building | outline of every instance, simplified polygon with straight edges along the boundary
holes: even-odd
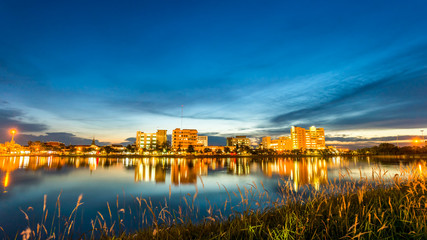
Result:
[[[167,143],[167,130],[157,130],[156,134],[157,136],[157,142],[158,146],[161,146]]]
[[[251,144],[251,143],[250,139],[245,136],[237,136],[235,137],[228,137],[227,140],[227,146],[238,146],[236,145],[243,146],[248,146],[248,148]]]
[[[203,152],[207,153],[206,150],[206,149],[210,149],[208,151],[213,154],[218,153],[216,152],[227,153],[234,151],[235,150],[235,146],[228,146],[230,147],[224,146],[203,146],[199,145],[194,148],[197,152]]]
[[[198,131],[195,129],[185,129],[175,128],[177,129],[173,130],[172,137],[172,148],[175,150],[179,150],[177,149],[183,150],[187,150],[190,145],[194,147],[196,147],[198,143]]]
[[[288,151],[292,150],[293,148],[292,141],[291,137],[282,136],[277,139],[271,140],[271,137],[266,137],[262,138],[262,147],[265,149],[271,149],[279,152]]]
[[[307,130],[303,128],[299,127],[292,126],[291,130],[292,148],[295,149],[325,149],[325,133],[323,128],[317,128],[314,126],[311,127]]]
[[[136,142],[136,147],[138,151],[147,150],[151,150],[155,149],[159,146],[161,146],[166,143],[167,139],[167,130],[157,130],[157,132],[155,133],[145,133],[141,131],[137,131]]]
[[[45,143],[46,146],[55,147],[65,147],[65,144],[61,142],[55,141],[50,141]]]
[[[197,142],[197,146],[204,147],[208,146],[208,136],[198,136]]]

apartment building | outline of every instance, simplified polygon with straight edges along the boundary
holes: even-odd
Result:
[[[198,143],[198,131],[195,129],[185,129],[175,128],[177,129],[173,130],[172,137],[172,148],[175,150],[179,149],[184,150],[188,149],[188,148],[191,144],[194,148]]]
[[[228,137],[227,140],[227,146],[238,146],[236,145],[243,146],[251,146],[251,142],[250,139],[245,136],[237,136],[235,137]]]
[[[292,148],[295,149],[325,149],[325,133],[323,128],[317,128],[313,126],[308,129],[306,129],[299,127],[292,126],[291,130]]]
[[[136,142],[136,147],[139,151],[144,149],[149,150],[156,149],[158,145],[159,146],[163,145],[167,140],[167,130],[157,130],[157,132],[155,133],[145,133],[141,131],[137,131]]]
[[[288,151],[289,149],[289,151],[293,149],[292,143],[292,139],[291,138],[286,136],[282,136],[277,139],[273,139],[272,141],[271,137],[266,137],[262,138],[262,147],[265,149],[272,149],[279,152]]]

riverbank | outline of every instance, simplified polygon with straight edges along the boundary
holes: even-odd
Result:
[[[426,173],[425,161],[403,166],[399,164],[398,169],[370,167],[365,161],[364,165],[352,165],[354,158],[329,160],[304,158],[298,160],[284,159],[268,163],[262,161],[225,159],[196,163],[192,160],[175,162],[171,165],[159,158],[158,163],[138,160],[133,171],[129,171],[124,161],[118,160],[116,167],[107,167],[91,158],[86,163],[72,159],[68,162],[58,158],[33,158],[34,162],[57,169],[64,174],[64,179],[50,171],[40,171],[47,173],[45,178],[39,180],[42,190],[32,193],[30,188],[22,200],[17,189],[28,186],[28,181],[23,182],[19,174],[3,174],[6,187],[8,182],[17,183],[4,188],[5,204],[0,205],[0,238],[9,239],[27,229],[37,239],[47,239],[53,236],[57,239],[115,239],[134,239],[237,239],[277,239],[286,238],[303,239],[307,238],[324,239],[363,236],[373,239],[382,238],[391,234],[396,237],[421,239],[426,237],[426,197],[427,188],[425,179],[416,177]],[[124,188],[120,200],[116,190],[111,191],[114,197],[107,193],[110,188]],[[44,194],[43,202],[36,200],[26,201],[29,196],[40,196]],[[81,174],[84,166],[92,170],[86,174]],[[38,169],[37,165],[30,165],[26,168]],[[76,163],[76,170],[69,169]],[[6,168],[18,168],[18,164]],[[360,178],[354,173],[360,170]],[[248,180],[238,182],[240,178]],[[15,164],[21,162],[10,160]],[[7,202],[9,195],[12,200]]]
[[[51,156],[64,157],[84,157],[107,158],[156,158],[160,157],[173,158],[189,158],[187,159],[196,158],[266,158],[289,157],[297,158],[304,157],[349,157],[353,156],[358,157],[389,158],[398,159],[419,159],[426,158],[427,154],[415,154],[393,155],[378,155],[366,154],[356,155],[346,154],[324,155],[302,154],[147,154],[108,154],[110,155],[102,154],[0,154],[0,157],[26,157],[30,156],[39,157],[47,157]]]
[[[145,229],[134,234],[124,234],[119,237],[103,237],[107,239],[343,239],[394,239],[398,238],[405,239],[427,239],[427,187],[425,179],[419,178],[404,182],[395,182],[392,186],[382,185],[373,190],[363,186],[350,192],[333,196],[325,194],[320,194],[306,201],[290,202],[278,208],[273,208],[263,212],[247,212],[224,221],[218,221],[214,218],[206,219],[204,223],[196,224],[189,222],[172,226],[162,226]]]

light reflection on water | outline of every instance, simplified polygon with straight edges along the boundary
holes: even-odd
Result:
[[[65,211],[73,208],[78,195],[83,194],[84,208],[85,213],[82,222],[88,225],[98,211],[104,211],[107,202],[115,202],[118,195],[125,195],[124,202],[131,202],[134,195],[160,202],[167,198],[171,207],[176,207],[182,204],[183,196],[199,191],[199,198],[208,199],[210,204],[222,205],[227,198],[226,188],[230,192],[251,184],[263,184],[266,190],[272,193],[278,193],[278,181],[286,181],[297,191],[307,185],[318,190],[322,185],[337,179],[347,180],[372,177],[373,171],[381,169],[383,177],[391,177],[409,169],[419,173],[426,173],[425,159],[418,159],[410,163],[394,159],[383,158],[379,161],[373,158],[343,157],[322,158],[318,157],[296,158],[187,158],[128,158],[62,157],[51,156],[47,157],[24,156],[20,157],[0,157],[0,177],[2,185],[0,196],[0,225],[10,233],[14,234],[25,226],[24,218],[19,209],[27,209],[27,207],[42,208],[44,194],[48,194],[48,203],[54,205],[57,196],[62,192],[62,204]],[[209,206],[205,203],[198,203],[203,212]],[[38,216],[35,211],[34,216]]]

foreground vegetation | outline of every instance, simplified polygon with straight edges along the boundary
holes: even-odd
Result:
[[[189,223],[170,227],[150,228],[134,234],[120,236],[120,239],[427,239],[427,192],[425,179],[419,178],[404,182],[398,180],[391,186],[382,185],[373,190],[364,185],[352,192],[331,196],[325,193],[319,194],[305,201],[289,202],[278,208],[273,208],[263,212],[247,212],[226,221],[206,221],[202,224],[193,224]]]
[[[196,216],[202,212],[197,209],[197,192],[193,195],[187,194],[184,198],[186,204],[178,209],[169,209],[167,203],[154,206],[149,199],[135,198],[136,207],[133,211],[131,218],[136,220],[140,230],[130,233],[125,225],[125,209],[119,206],[119,199],[116,204],[108,205],[109,216],[103,216],[100,212],[92,221],[91,230],[82,233],[75,231],[75,227],[82,198],[78,199],[76,206],[69,215],[61,214],[60,195],[52,216],[44,204],[42,222],[34,223],[24,211],[29,227],[21,233],[23,239],[427,239],[427,188],[426,179],[422,170],[417,168],[385,180],[385,172],[372,172],[372,179],[361,175],[361,180],[354,180],[348,175],[319,188],[295,191],[288,181],[279,181],[279,196],[272,196],[263,186],[252,183],[248,188],[244,187],[237,192],[230,192],[223,206],[217,209],[207,208],[208,215]],[[17,239],[17,236],[5,239]]]

